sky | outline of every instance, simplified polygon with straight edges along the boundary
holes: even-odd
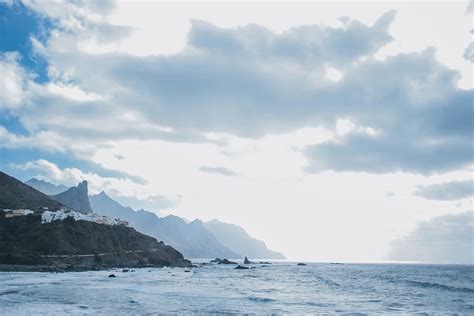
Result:
[[[103,191],[128,206],[195,219],[210,220],[215,218],[242,226],[247,232],[294,260],[362,262],[412,261],[419,262],[474,263],[473,160],[473,120],[474,4],[466,1],[438,3],[393,1],[389,2],[251,2],[189,3],[89,1],[1,1],[0,11],[0,169],[24,181],[32,177],[70,186],[87,179],[91,195]]]

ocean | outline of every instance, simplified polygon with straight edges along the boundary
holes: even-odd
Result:
[[[64,273],[0,272],[0,315],[88,314],[117,315],[127,314],[142,315],[164,313],[192,314],[231,313],[281,314],[285,313],[300,314],[334,313],[365,314],[379,313],[388,314],[451,314],[474,315],[474,266],[462,265],[367,264],[339,264],[309,263],[305,266],[298,266],[293,262],[275,262],[270,265],[250,265],[253,269],[237,270],[231,265],[207,265],[189,270],[181,268],[142,269],[126,272],[119,270]],[[116,278],[108,277],[112,272]]]

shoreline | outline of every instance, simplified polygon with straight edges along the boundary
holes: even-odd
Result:
[[[107,271],[117,269],[129,269],[152,268],[161,268],[165,267],[180,268],[184,268],[189,267],[184,265],[158,265],[148,264],[140,265],[142,264],[106,265],[96,265],[92,266],[88,265],[79,265],[59,263],[57,264],[48,264],[32,265],[10,264],[0,264],[0,273],[5,272],[40,272],[57,273],[76,272],[99,271]]]

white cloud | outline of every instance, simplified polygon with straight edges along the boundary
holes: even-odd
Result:
[[[59,95],[67,99],[78,101],[92,101],[99,100],[102,98],[98,95],[93,93],[88,93],[82,90],[77,86],[71,85],[57,84],[51,83],[47,85],[47,89],[50,93]]]
[[[28,81],[30,80],[30,76],[25,72],[19,64],[20,57],[18,53],[11,52],[0,54],[0,110],[5,109],[15,109],[21,107],[25,99]]]
[[[38,159],[40,160],[30,161],[23,164],[12,164],[11,167],[15,169],[32,171],[36,173],[35,178],[62,184],[68,186],[75,186],[79,183],[84,180],[88,181],[88,185],[90,195],[105,191],[112,196],[124,199],[135,199],[136,205],[139,205],[139,200],[151,207],[154,205],[153,201],[161,203],[164,201],[157,201],[158,195],[153,190],[145,184],[135,182],[129,178],[111,177],[105,177],[92,172],[84,172],[77,168],[59,168],[56,164],[44,159]],[[163,199],[166,197],[162,196],[159,198]],[[173,204],[168,203],[170,207]]]

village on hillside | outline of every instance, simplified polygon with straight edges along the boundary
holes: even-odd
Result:
[[[112,225],[117,225],[128,226],[128,222],[118,218],[114,218],[107,216],[100,215],[96,213],[85,214],[66,208],[62,208],[58,210],[54,211],[50,211],[47,207],[42,207],[43,212],[41,215],[41,224],[50,223],[59,220],[63,220],[67,218],[72,218],[76,221],[87,221],[94,222],[99,224]],[[34,213],[34,211],[27,209],[3,209],[6,218],[10,218],[29,215]]]

